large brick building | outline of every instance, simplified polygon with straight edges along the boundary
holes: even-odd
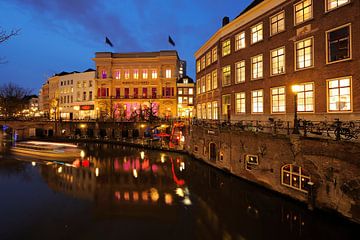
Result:
[[[97,88],[96,101],[96,105],[102,117],[109,117],[117,119],[129,119],[137,116],[141,114],[142,110],[151,108],[152,113],[160,117],[177,117],[176,81],[179,76],[179,72],[180,60],[176,51],[160,51],[158,52],[120,53],[102,52],[98,52],[94,59],[96,66],[96,74],[95,79]]]
[[[266,120],[270,118],[289,120],[293,119],[295,106],[295,94],[297,97],[297,110],[301,118],[312,120],[319,120],[339,118],[343,120],[354,119],[360,119],[360,97],[357,93],[360,89],[360,52],[355,50],[360,47],[360,0],[256,0],[238,16],[229,23],[224,19],[222,27],[195,53],[196,60],[197,98],[196,96],[197,118],[227,120],[229,113],[231,120]],[[292,91],[294,85],[297,93]]]

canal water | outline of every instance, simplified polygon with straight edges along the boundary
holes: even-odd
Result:
[[[262,239],[359,239],[360,227],[334,215],[320,211],[309,211],[306,206],[213,168],[203,163],[180,154],[104,144],[86,144],[78,146],[85,150],[86,154],[83,159],[74,159],[68,162],[55,162],[11,155],[5,142],[0,146],[0,239],[179,239],[221,239],[225,240]]]

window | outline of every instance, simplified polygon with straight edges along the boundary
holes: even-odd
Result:
[[[206,75],[206,87],[207,91],[210,91],[211,89],[211,74],[212,73]]]
[[[271,51],[271,75],[276,75],[285,73],[285,47],[282,47]]]
[[[206,84],[205,77],[204,75],[201,79],[201,91],[202,93],[206,92]]]
[[[178,97],[178,103],[181,104],[182,104],[182,97]]]
[[[142,96],[143,98],[147,98],[148,96],[147,92],[148,94],[148,89],[147,88],[143,88],[142,91]]]
[[[278,87],[276,88],[272,88],[271,91],[271,97],[272,109],[272,113],[285,113],[286,103],[285,87]]]
[[[148,70],[147,69],[143,69],[142,72],[142,79],[147,79],[148,77]]]
[[[201,70],[205,68],[205,57],[204,55],[201,59]]]
[[[308,184],[310,181],[310,177],[308,173],[302,168],[292,164],[287,164],[281,168],[281,173],[282,177],[281,184],[304,192],[307,192]]]
[[[256,90],[251,92],[252,100],[252,113],[263,113],[263,90]]]
[[[298,42],[294,43],[296,44],[296,69],[302,69],[310,67],[314,66],[313,65],[313,38],[307,38],[309,39],[302,40]]]
[[[252,155],[248,154],[246,155],[245,156],[245,166],[247,170],[252,170],[252,167],[258,165],[259,165],[259,159],[258,155]]]
[[[296,4],[295,5],[294,9],[295,11],[295,25],[297,25],[306,21],[312,18],[312,0],[303,0]]]
[[[218,86],[217,71],[218,70],[214,70],[212,73],[212,85],[213,89],[216,89]]]
[[[197,118],[200,119],[202,118],[201,113],[201,104],[197,104],[196,111],[197,109]]]
[[[212,50],[212,60],[213,62],[217,61],[217,47],[214,47]]]
[[[222,72],[223,73],[222,80],[222,86],[229,86],[231,83],[231,69],[230,65],[223,67]]]
[[[129,98],[129,92],[130,92],[129,88],[124,88],[124,96],[125,98]]]
[[[120,79],[120,71],[118,70],[116,71],[115,72],[115,79]]]
[[[83,100],[86,101],[86,92],[83,92]]]
[[[171,69],[166,69],[166,76],[165,74],[166,78],[171,78],[172,74],[171,76]]]
[[[84,89],[86,86],[86,81],[83,81],[83,85],[82,83]]]
[[[240,92],[235,94],[235,99],[236,103],[235,101],[236,107],[235,105],[236,114],[245,113],[246,111],[245,93],[246,92]]]
[[[89,100],[91,101],[93,98],[92,91],[89,91]]]
[[[231,53],[230,44],[230,39],[228,39],[222,42],[222,56],[225,56],[230,54]]]
[[[252,66],[251,73],[252,71],[252,79],[258,79],[263,77],[263,55],[258,55],[256,56],[251,58]]]
[[[244,60],[242,61],[241,61],[235,64],[235,83],[238,83],[245,82],[245,60]]]
[[[263,40],[263,24],[262,22],[252,27],[251,28],[251,43],[253,44],[262,40]]]
[[[133,77],[134,79],[138,79],[139,77],[139,70],[138,69],[134,69],[133,72]]]
[[[206,103],[203,103],[202,106],[201,110],[202,108],[202,117],[203,119],[207,119],[207,118]]]
[[[206,58],[206,66],[209,66],[211,63],[211,54],[212,54],[210,50],[208,53],[207,51]]]
[[[151,98],[155,99],[156,97],[157,99],[157,88],[155,87],[156,88],[152,88],[152,93]]]
[[[139,92],[138,88],[134,88],[133,91],[133,96],[134,98],[138,98],[139,96]]]
[[[200,60],[197,60],[196,63],[196,71],[199,72],[200,72],[201,69]]]
[[[193,95],[194,93],[193,92],[193,88],[189,88],[189,95]]]
[[[130,77],[130,72],[127,68],[124,72],[124,77],[125,79],[129,79]]]
[[[285,30],[285,13],[284,11],[275,15],[270,18],[270,34],[273,35],[274,35],[281,32]]]
[[[157,79],[157,70],[152,70],[152,79]]]
[[[214,120],[217,120],[218,118],[218,103],[217,101],[213,101],[212,104],[213,115],[212,115]]]
[[[193,97],[189,97],[189,104],[193,104]]]
[[[93,84],[92,80],[89,80],[89,87],[92,87],[93,85]]]
[[[313,112],[314,110],[314,88],[313,83],[307,83],[303,84],[298,84],[299,90],[297,93],[297,111],[300,112]]]
[[[102,77],[103,79],[107,78],[107,74],[106,70],[102,70]]]
[[[337,112],[342,111],[347,112],[352,110],[351,107],[351,78],[347,77],[345,78],[335,79],[327,81],[328,91],[328,111],[330,112],[334,111]]]
[[[207,104],[207,119],[212,119],[212,103],[210,102],[208,103]]]
[[[326,36],[327,38],[327,45],[328,43],[327,49],[328,51],[327,62],[333,62],[345,60],[351,58],[350,41],[351,43],[350,36],[350,25],[349,25],[328,31]]]
[[[222,98],[222,113],[223,115],[227,115],[228,113],[229,110],[230,112],[231,102],[231,96],[230,94],[228,95],[223,95]]]
[[[332,10],[336,8],[341,7],[341,6],[346,4],[350,2],[350,0],[327,0],[327,5],[326,7],[327,11]]]
[[[201,81],[199,78],[196,82],[197,88],[197,94],[201,94]]]
[[[240,33],[235,36],[235,49],[236,51],[240,49],[245,48],[245,33],[244,31]]]
[[[183,89],[182,88],[178,88],[178,94],[181,95],[183,94]]]

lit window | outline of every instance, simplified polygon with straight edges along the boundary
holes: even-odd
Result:
[[[102,77],[103,79],[107,78],[107,74],[106,70],[102,70]]]
[[[207,51],[206,58],[206,66],[210,65],[211,63],[211,54],[212,54],[210,50],[208,53]]]
[[[182,89],[183,90],[182,88],[178,88],[178,94],[180,95],[184,94],[183,93]]]
[[[130,72],[127,68],[124,72],[124,77],[125,79],[129,79],[130,77]]]
[[[230,54],[231,53],[230,44],[230,39],[228,39],[222,42],[222,56],[225,56]]]
[[[198,119],[202,119],[201,111],[202,113],[201,108],[201,104],[197,104],[196,111],[197,109],[197,117]]]
[[[147,69],[143,69],[142,72],[142,79],[147,79],[148,77],[148,70]]]
[[[337,8],[350,2],[350,0],[327,0],[327,11]]]
[[[206,64],[205,66],[205,57],[204,55],[201,59],[201,70],[205,68]]]
[[[281,12],[275,15],[270,18],[270,29],[271,35],[274,35],[281,32],[285,30],[285,12]]]
[[[282,177],[281,184],[304,192],[307,192],[308,186],[308,182],[310,182],[310,175],[302,168],[292,164],[287,164],[281,168],[281,173]]]
[[[313,66],[313,38],[307,38],[309,39],[302,40],[298,42],[294,43],[296,44],[296,69],[301,69],[311,67]]]
[[[207,119],[212,119],[212,103],[210,102],[208,103],[207,104]]]
[[[328,55],[327,60],[329,62],[334,62],[349,59],[351,58],[350,52],[351,54],[350,45],[351,41],[350,40],[350,25],[343,27],[327,32]]]
[[[214,120],[217,120],[218,118],[218,103],[219,102],[216,101],[212,102],[212,107],[213,113],[212,115]]]
[[[251,105],[252,103],[252,113],[263,113],[263,90],[256,90],[251,92],[252,100]]]
[[[193,95],[193,88],[189,88],[189,95]]]
[[[212,73],[212,85],[213,89],[216,89],[218,86],[217,71],[218,70],[214,70]]]
[[[251,43],[253,44],[262,40],[263,40],[263,24],[262,22],[252,27],[251,28]]]
[[[201,69],[200,60],[197,60],[196,63],[196,71],[199,72],[200,72]]]
[[[178,97],[178,103],[181,104],[182,104],[182,97]]]
[[[116,71],[115,72],[115,79],[120,79],[120,71],[118,70]]]
[[[166,76],[165,74],[166,78],[171,78],[171,69],[166,69]]]
[[[206,80],[204,75],[201,79],[201,92],[204,93],[206,92]]]
[[[282,47],[271,51],[271,73],[272,75],[276,75],[280,74],[285,73],[285,47]]]
[[[235,36],[235,50],[239,50],[240,49],[245,48],[245,33],[244,31],[240,33]]]
[[[133,72],[133,77],[134,79],[138,79],[139,77],[139,73],[138,69],[134,69]]]
[[[351,78],[347,77],[348,78],[342,78],[338,79],[330,80],[327,81],[328,85],[328,109],[331,113],[331,111],[335,111],[337,112],[342,111],[346,112],[351,111]]]
[[[312,18],[312,0],[304,0],[294,5],[296,6],[294,7],[295,13],[295,25],[299,24],[308,20]]]
[[[157,70],[152,70],[152,79],[157,79]]]
[[[206,75],[206,87],[207,91],[210,91],[211,89],[211,74],[212,73]]]
[[[213,62],[217,61],[217,47],[214,47],[212,50],[212,60]]]
[[[202,108],[202,118],[205,119],[207,118],[206,103],[203,103],[202,106],[201,110]]]
[[[198,79],[196,82],[197,90],[197,94],[201,94],[201,79]]]
[[[230,110],[231,104],[231,95],[223,95],[222,98],[222,113],[223,115],[227,115],[228,114],[228,110]]]
[[[189,97],[189,104],[193,104],[193,97]]]
[[[263,57],[262,55],[258,55],[256,56],[251,58],[252,66],[251,73],[252,71],[252,79],[258,79],[263,77]]]
[[[272,110],[272,113],[283,113],[285,112],[286,104],[285,87],[278,87],[276,88],[272,88],[271,91]]]
[[[222,86],[229,86],[231,83],[231,69],[230,65],[223,67],[222,72],[223,73],[222,80]]]
[[[313,112],[314,110],[314,88],[313,83],[306,83],[304,84],[298,84],[297,101],[297,111],[300,112]]]
[[[245,82],[245,60],[244,60],[242,61],[241,61],[235,64],[235,83],[238,83]]]
[[[246,92],[240,92],[235,94],[236,107],[235,109],[237,114],[244,113],[246,112],[245,94],[245,93]]]

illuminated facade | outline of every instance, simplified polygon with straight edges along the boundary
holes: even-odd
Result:
[[[177,88],[178,108],[178,117],[187,118],[191,118],[194,116],[193,109],[194,111],[195,90],[195,85],[194,80],[186,76],[182,78],[180,78],[177,82]]]
[[[95,79],[97,87],[95,104],[101,118],[128,119],[135,119],[141,117],[146,112],[161,117],[177,117],[176,81],[179,75],[180,60],[176,51],[161,51],[158,52],[120,53],[102,52],[98,52],[94,59],[96,66],[96,74]]]
[[[256,0],[231,22],[224,21],[223,27],[218,30],[195,54],[196,62],[197,95],[196,99],[197,117],[202,119],[221,120],[266,120],[270,118],[290,121],[294,118],[295,103],[297,99],[297,111],[302,119],[321,121],[325,119],[332,120],[339,118],[344,121],[359,118],[360,114],[360,102],[356,94],[359,89],[358,83],[360,76],[359,65],[360,53],[352,49],[358,49],[360,42],[359,26],[360,20],[360,2],[352,0],[298,0],[294,1],[276,0],[268,1]],[[292,92],[293,86],[297,86],[297,92]]]

